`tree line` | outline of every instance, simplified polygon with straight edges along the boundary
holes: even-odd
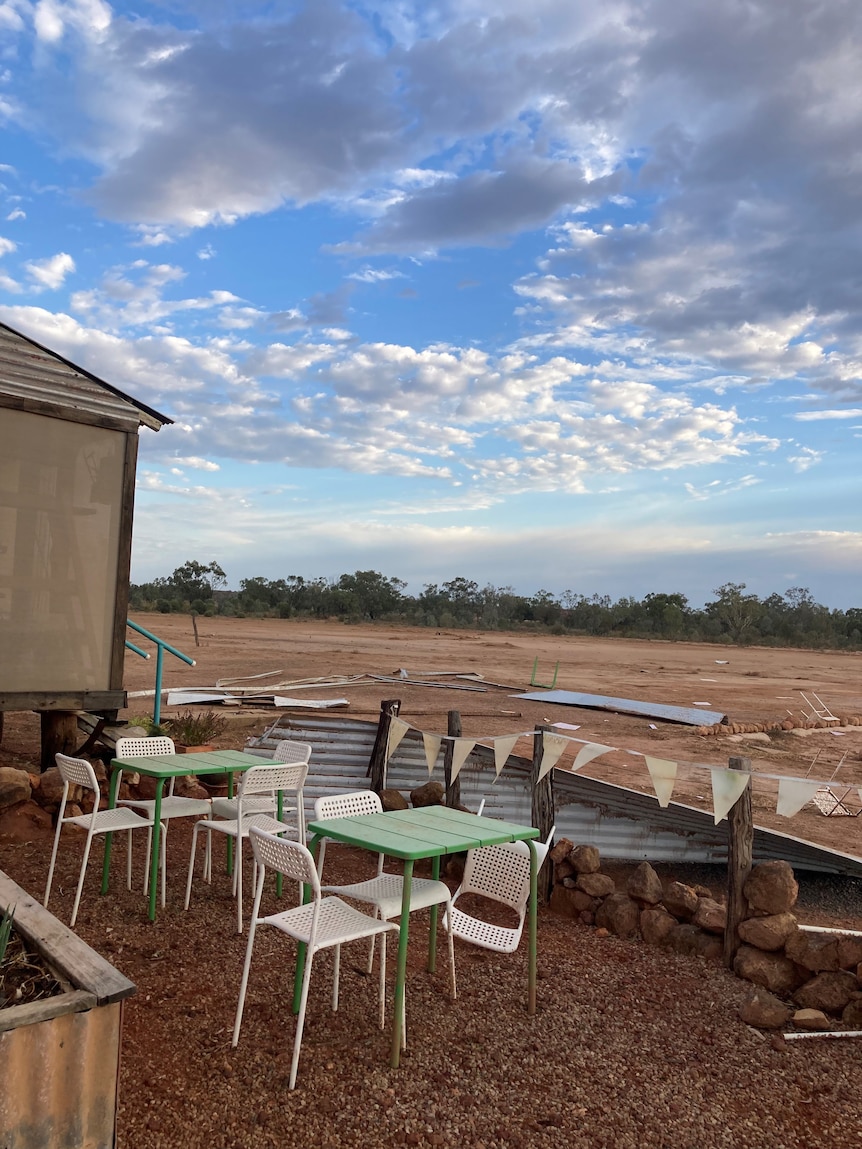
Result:
[[[830,609],[815,602],[808,588],[796,587],[762,598],[747,592],[745,583],[726,583],[714,590],[715,599],[700,608],[692,607],[683,593],[647,593],[642,600],[627,596],[614,601],[607,595],[585,595],[569,590],[557,595],[543,589],[529,596],[516,593],[512,587],[482,586],[461,576],[439,584],[427,583],[418,595],[406,594],[406,582],[370,569],[329,579],[293,575],[273,580],[259,576],[241,580],[238,590],[228,590],[226,574],[216,561],[205,564],[192,560],[179,567],[169,576],[130,586],[130,609],[235,616],[335,619],[347,622],[384,622],[445,629],[530,630],[553,633],[837,649],[862,649],[862,608]]]

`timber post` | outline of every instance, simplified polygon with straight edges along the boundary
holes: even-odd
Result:
[[[454,742],[450,740],[444,743],[444,785],[445,789],[444,804],[451,808],[461,806],[460,777],[456,777],[453,783],[451,778],[454,752]],[[450,739],[462,737],[462,725],[460,712],[456,710],[449,710],[447,717],[447,733]]]
[[[392,718],[400,713],[401,699],[381,701],[379,722],[366,776],[370,776],[371,789],[379,795],[385,787],[386,775],[386,751]]]
[[[530,778],[532,823],[539,831],[539,841],[545,842],[555,823],[553,786],[553,770],[549,771],[541,781],[538,780],[544,751],[543,733],[551,727],[537,724],[534,730],[532,764]],[[538,877],[538,893],[541,901],[546,903],[550,896],[553,872],[552,866],[547,857]]]
[[[728,883],[727,914],[723,948],[724,965],[731,969],[740,944],[738,928],[745,917],[748,907],[743,888],[752,867],[753,841],[752,791],[750,783],[728,813]],[[733,756],[728,759],[728,767],[733,770],[751,773],[752,765],[750,757]]]
[[[45,770],[54,766],[56,753],[74,754],[79,740],[76,712],[71,711],[51,710],[49,711],[40,711],[41,739],[40,770]]]

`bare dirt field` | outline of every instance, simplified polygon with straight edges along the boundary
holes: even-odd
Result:
[[[748,987],[716,964],[609,937],[542,910],[539,929],[539,1012],[527,1017],[525,946],[512,958],[458,945],[459,996],[448,1000],[442,942],[435,975],[423,970],[427,915],[411,924],[407,1050],[399,1071],[387,1067],[388,1035],[374,1025],[373,986],[361,973],[365,953],[343,959],[341,1007],[334,1016],[329,1009],[331,962],[323,955],[315,972],[297,1090],[286,1089],[294,1027],[289,1005],[293,950],[273,931],[260,933],[241,1044],[231,1051],[230,1036],[246,937],[237,935],[229,882],[222,869],[208,888],[197,878],[189,911],[182,910],[191,827],[174,824],[168,842],[168,903],[154,924],[146,921],[140,855],[136,855],[133,891],[124,889],[124,844],[119,842],[109,897],[97,896],[102,848],[95,845],[76,930],[139,986],[126,1011],[118,1143],[121,1149],[406,1146],[535,1149],[611,1147],[657,1149],[850,1149],[861,1145],[862,1046],[857,1040],[785,1042],[745,1027],[736,1014]],[[283,680],[338,674],[449,671],[482,673],[487,680],[528,689],[535,657],[540,681],[549,682],[559,661],[557,687],[686,706],[703,700],[739,721],[771,720],[800,709],[800,691],[815,692],[837,712],[862,714],[859,655],[709,646],[239,619],[199,619],[201,647],[195,648],[190,619],[158,615],[137,620],[198,660],[194,669],[167,658],[165,685],[206,686],[226,677],[281,671]],[[579,736],[620,748],[585,768],[595,776],[649,791],[649,775],[634,750],[689,763],[725,764],[729,754],[747,754],[760,772],[805,774],[818,751],[817,776],[829,777],[846,751],[838,777],[862,786],[862,728],[736,742],[701,738],[689,728],[637,718],[513,699],[514,690],[491,688],[485,693],[430,689],[399,682],[305,692],[316,697],[347,696],[350,716],[376,718],[382,698],[401,698],[403,718],[423,730],[445,732],[447,710],[461,711],[465,735],[480,737],[527,730],[548,720],[580,724]],[[862,856],[862,818],[827,818],[807,809],[790,822],[774,813],[774,783],[757,779],[755,821]],[[0,842],[0,867],[40,896],[51,841]],[[38,720],[32,715],[8,715],[0,765],[33,765],[38,756]],[[80,857],[80,839],[68,838],[61,851],[51,909],[68,921]],[[228,712],[230,725],[218,744],[238,747],[273,720],[272,711]],[[363,875],[373,863],[356,851],[331,849],[326,877],[334,882]],[[683,767],[675,798],[709,808],[709,775]],[[154,666],[128,654],[125,686],[131,691],[152,689]],[[152,700],[131,700],[130,713],[145,712]]]

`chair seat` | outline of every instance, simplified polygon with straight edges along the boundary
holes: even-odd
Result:
[[[210,799],[202,799],[165,795],[161,800],[160,820],[178,817],[209,815],[211,809]],[[156,800],[132,800],[121,800],[117,805],[145,811],[153,818]]]
[[[144,827],[151,827],[153,823],[151,818],[146,818],[129,809],[118,808],[97,811],[94,821],[91,814],[84,814],[63,819],[63,825],[77,825],[89,831],[92,824],[94,833],[110,832],[137,829]]]
[[[268,793],[257,796],[252,795],[244,799],[243,805],[244,813],[275,813],[277,809],[277,799]],[[217,797],[212,799],[212,816],[227,819],[236,819],[238,812],[238,799]],[[295,811],[295,806],[284,805],[284,811]]]
[[[268,814],[259,814],[253,813],[243,818],[241,836],[247,838],[251,827],[256,827],[268,833],[279,835],[289,831],[296,833],[296,828],[292,825],[279,820]],[[240,836],[239,819],[202,819],[195,823],[195,833],[199,829],[219,832],[234,837]]]
[[[338,945],[389,931],[398,931],[397,925],[371,918],[338,898],[330,896],[321,899],[315,939],[315,949]],[[295,907],[277,914],[258,919],[258,924],[267,924],[275,927],[300,942],[308,943],[311,934],[314,906],[314,902]]]
[[[390,919],[400,916],[402,907],[403,879],[401,875],[384,873],[366,881],[345,885],[322,886],[324,891],[375,905],[383,919]],[[411,886],[410,912],[451,900],[451,892],[443,882],[430,879],[413,878]]]
[[[451,929],[453,936],[487,949],[502,953],[511,953],[517,950],[522,934],[522,927],[512,928],[494,925],[464,913],[455,907],[452,911]]]

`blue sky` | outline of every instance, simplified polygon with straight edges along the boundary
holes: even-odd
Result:
[[[100,0],[0,0],[0,318],[177,420],[157,434],[141,433],[132,579],[168,574],[188,558],[221,563],[233,587],[245,576],[330,575],[369,567],[406,580],[411,590],[458,575],[520,590],[635,595],[680,590],[699,606],[726,580],[763,595],[801,584],[828,606],[859,605],[862,396],[862,67],[862,12],[856,0],[686,0],[475,0],[371,3],[156,0],[131,5]]]

